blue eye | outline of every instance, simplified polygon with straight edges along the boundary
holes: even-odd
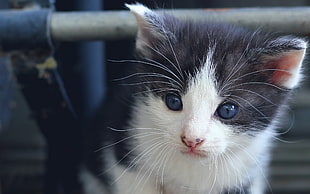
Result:
[[[182,110],[183,106],[182,101],[180,97],[174,94],[167,94],[165,97],[165,101],[166,105],[170,110],[174,111],[178,111]]]
[[[238,106],[234,105],[236,104],[228,103],[224,103],[226,104],[223,104],[218,107],[216,112],[219,117],[223,119],[231,119],[237,115],[238,111]]]

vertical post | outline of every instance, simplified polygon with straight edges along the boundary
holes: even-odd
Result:
[[[101,41],[92,41],[90,42],[82,42],[78,44],[78,62],[81,69],[81,78],[82,106],[81,108],[82,112],[82,116],[86,125],[89,119],[93,117],[97,109],[102,102],[105,93],[104,86],[104,43]],[[86,0],[77,0],[77,10],[97,11],[102,10],[103,6],[101,0],[94,0],[90,1]]]

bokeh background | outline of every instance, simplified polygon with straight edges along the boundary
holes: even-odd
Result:
[[[5,55],[0,55],[0,194],[62,194],[79,193],[73,188],[78,188],[77,182],[64,180],[65,179],[74,180],[61,173],[68,169],[65,167],[77,165],[74,161],[70,161],[67,166],[63,165],[68,157],[64,151],[68,143],[73,158],[79,160],[80,142],[82,135],[82,126],[87,126],[94,115],[95,110],[101,103],[105,95],[112,91],[116,83],[109,81],[122,76],[126,68],[122,65],[108,62],[107,59],[128,59],[133,58],[133,47],[134,40],[113,40],[115,41],[77,42],[65,42],[58,44],[54,55],[58,65],[58,70],[78,118],[78,126],[56,129],[53,134],[42,131],[35,119],[35,115],[21,91],[21,87],[16,80]],[[291,103],[291,108],[283,122],[283,126],[279,131],[282,135],[276,140],[277,144],[274,150],[274,155],[271,165],[268,193],[310,193],[310,92],[309,55],[304,67],[305,79]],[[181,8],[229,8],[252,7],[285,7],[310,6],[310,0],[222,0],[140,0],[140,2],[154,8],[176,9]],[[85,10],[89,11],[110,10],[125,10],[124,4],[133,1],[113,0],[68,0],[64,1],[58,0],[52,1],[38,0],[33,2],[46,6],[54,3],[56,11],[76,11]],[[0,0],[0,10],[9,9],[9,0]],[[49,160],[49,154],[56,151],[57,161]],[[28,3],[30,0],[16,0],[20,3]],[[51,152],[49,146],[57,144]],[[67,186],[62,185],[65,181]]]

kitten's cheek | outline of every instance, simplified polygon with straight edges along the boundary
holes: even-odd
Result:
[[[215,155],[220,155],[226,152],[227,148],[227,144],[225,142],[221,142],[220,141],[216,142],[212,142],[208,144],[205,146],[205,150],[206,150],[211,153]]]

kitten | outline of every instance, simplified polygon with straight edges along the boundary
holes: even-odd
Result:
[[[140,4],[126,5],[136,17],[138,25],[138,32],[136,42],[137,60],[131,61],[137,65],[136,72],[125,78],[129,86],[134,86],[136,90],[129,94],[125,89],[115,95],[129,98],[128,103],[121,102],[113,96],[109,96],[104,107],[106,111],[98,117],[103,126],[93,129],[87,157],[88,170],[84,170],[82,178],[91,181],[87,188],[88,193],[155,194],[198,194],[241,193],[262,194],[266,188],[269,154],[277,122],[282,113],[292,90],[297,87],[301,77],[301,67],[305,54],[307,43],[302,39],[291,36],[283,36],[257,31],[253,32],[243,28],[225,24],[185,21],[177,19],[167,14],[158,14]]]

